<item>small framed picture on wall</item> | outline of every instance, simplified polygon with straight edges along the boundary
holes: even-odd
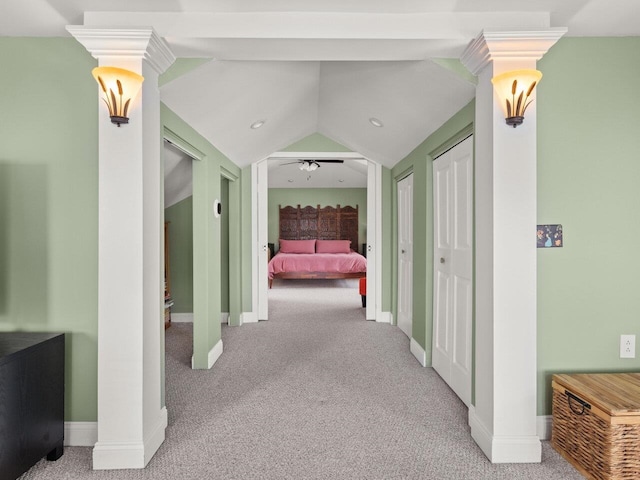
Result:
[[[544,225],[537,225],[537,248],[546,248],[563,247],[563,229],[561,224],[546,224]]]

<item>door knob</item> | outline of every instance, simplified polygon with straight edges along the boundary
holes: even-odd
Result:
[[[443,264],[445,263],[445,260],[442,256],[440,259],[440,263]]]
[[[404,254],[405,252],[404,248],[403,250],[402,248],[401,253]]]

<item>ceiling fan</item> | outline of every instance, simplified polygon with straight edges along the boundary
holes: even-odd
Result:
[[[344,160],[340,159],[307,159],[303,160],[301,159],[296,161],[287,163],[281,164],[281,166],[285,165],[298,164],[300,170],[306,171],[310,172],[315,170],[321,166],[320,163],[344,163]]]

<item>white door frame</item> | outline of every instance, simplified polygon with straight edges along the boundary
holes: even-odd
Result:
[[[253,314],[247,317],[254,321],[268,318],[268,304],[265,272],[260,266],[262,262],[266,267],[267,228],[268,206],[267,202],[258,202],[258,190],[268,184],[267,163],[268,159],[285,158],[300,159],[309,158],[365,160],[368,162],[367,213],[367,258],[368,266],[366,319],[389,323],[389,315],[383,314],[381,307],[381,288],[382,284],[381,265],[381,249],[377,247],[382,244],[382,166],[358,153],[354,152],[276,152],[268,157],[252,164],[252,259],[252,310]]]

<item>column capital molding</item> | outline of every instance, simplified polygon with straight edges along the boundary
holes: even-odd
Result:
[[[94,58],[99,59],[103,57],[114,57],[139,58],[144,60],[159,74],[164,73],[175,60],[174,55],[165,41],[151,28],[96,28],[84,26],[69,25],[65,28],[76,40],[84,46]]]
[[[484,30],[468,45],[461,57],[461,61],[473,75],[477,75],[493,60],[539,60],[568,30],[564,27],[558,27],[535,31],[498,31]]]

